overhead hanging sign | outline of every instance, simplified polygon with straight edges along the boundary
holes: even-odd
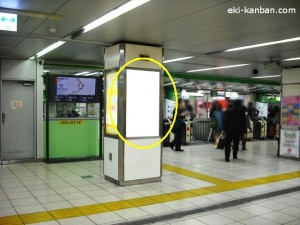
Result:
[[[8,13],[4,13],[0,12],[0,30],[8,31],[12,31],[16,32],[17,30],[17,14]]]
[[[239,96],[237,92],[226,92],[225,95],[225,97],[232,98],[238,98],[238,96]]]
[[[183,90],[182,93],[182,97],[183,99],[187,99],[190,97],[188,96],[192,96],[203,97],[204,95],[204,91],[200,90],[199,90],[196,92],[189,92],[185,90]]]

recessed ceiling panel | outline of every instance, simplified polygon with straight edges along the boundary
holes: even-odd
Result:
[[[96,19],[102,15],[110,11],[114,8],[124,3],[124,0],[112,0],[114,1],[106,0],[80,0],[82,1],[76,0],[70,0],[55,12],[57,14],[63,15],[63,18],[60,20],[48,20],[32,34],[39,35],[47,35],[57,37],[63,37],[89,23]],[[50,33],[49,30],[50,27],[56,27],[56,33]],[[101,41],[97,37],[92,41]]]
[[[23,59],[27,59],[43,49],[45,47],[55,42],[53,40],[49,40],[32,38],[26,38],[10,52],[9,57],[15,57]]]
[[[165,25],[170,24],[177,23],[187,17],[196,13],[198,14],[204,12],[208,9],[217,5],[222,5],[227,0],[217,0],[213,1],[209,0],[202,0],[200,3],[199,0],[184,0],[186,1],[178,0],[153,0],[123,15],[80,37],[83,40],[100,40],[106,42],[116,42],[121,40],[134,41],[144,43],[163,44],[164,40],[173,34],[166,34]],[[158,32],[153,33],[149,32],[148,34],[148,38],[134,38],[145,32],[153,29],[158,27]],[[176,30],[180,33],[185,32],[184,30]]]
[[[98,45],[81,43],[69,42],[54,50],[46,55],[46,59],[50,60],[77,61],[100,63],[103,62],[103,57],[104,47]]]

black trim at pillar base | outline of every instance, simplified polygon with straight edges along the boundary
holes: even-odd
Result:
[[[151,178],[143,179],[128,181],[119,181],[105,175],[105,177],[104,175],[105,180],[109,181],[117,185],[122,186],[126,186],[142,184],[148,183],[161,182],[161,177]]]

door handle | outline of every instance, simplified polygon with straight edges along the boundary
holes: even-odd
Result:
[[[2,113],[2,123],[6,122],[5,121],[5,113]]]

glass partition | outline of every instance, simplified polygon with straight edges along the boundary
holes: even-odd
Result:
[[[64,103],[58,102],[60,103],[49,103],[49,118],[95,118],[99,118],[100,108],[100,104],[98,103]]]

